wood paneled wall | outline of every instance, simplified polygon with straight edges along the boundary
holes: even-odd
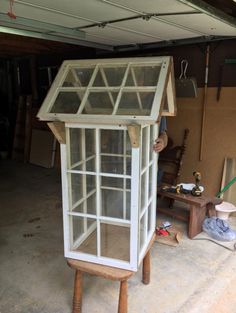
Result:
[[[190,128],[190,133],[188,139],[186,152],[184,157],[182,170],[180,180],[182,182],[194,182],[193,171],[197,170],[201,172],[202,176],[202,184],[205,188],[206,193],[214,195],[220,190],[224,161],[224,157],[236,157],[236,87],[223,87],[221,91],[221,96],[219,101],[216,100],[217,88],[208,88],[205,123],[202,161],[199,161],[200,138],[201,130],[202,109],[203,95],[204,88],[198,88],[198,98],[181,98],[177,99],[178,112],[176,117],[172,117],[167,119],[168,127],[168,134],[173,139],[175,144],[181,144],[183,135],[184,128]]]

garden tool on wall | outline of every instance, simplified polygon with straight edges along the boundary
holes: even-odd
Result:
[[[181,73],[178,79],[177,78],[175,82],[176,88],[176,96],[179,97],[188,97],[193,98],[197,97],[197,84],[196,79],[192,77],[188,78],[186,75],[187,70],[188,66],[188,61],[185,59],[184,58],[181,62]]]

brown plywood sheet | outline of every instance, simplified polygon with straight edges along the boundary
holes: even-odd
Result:
[[[49,131],[37,129],[33,129],[32,131],[30,157],[30,163],[41,166],[46,168],[50,168],[53,167],[54,159],[53,155],[54,155],[55,140],[53,134]]]

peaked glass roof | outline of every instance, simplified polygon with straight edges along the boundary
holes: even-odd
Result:
[[[118,123],[129,123],[134,119],[137,123],[146,122],[152,123],[158,119],[160,108],[165,110],[168,115],[174,115],[175,105],[174,107],[175,99],[173,83],[173,66],[171,57],[144,57],[140,58],[82,60],[64,61],[47,96],[44,101],[38,115],[41,120],[54,120],[68,122],[87,122],[117,124]]]

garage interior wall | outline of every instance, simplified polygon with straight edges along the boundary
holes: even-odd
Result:
[[[236,61],[236,39],[228,40],[209,43],[210,50],[209,59],[209,69],[207,95],[205,109],[205,120],[203,134],[202,157],[200,162],[200,149],[202,122],[204,95],[204,87],[206,67],[206,57],[207,43],[205,43],[174,47],[167,47],[160,49],[154,49],[145,53],[149,56],[154,55],[172,55],[174,59],[175,73],[176,78],[180,77],[181,67],[180,68],[181,60],[186,59],[188,62],[187,77],[195,77],[198,87],[198,94],[197,98],[177,98],[177,117],[172,117],[167,119],[168,135],[173,141],[175,145],[181,145],[185,128],[189,128],[190,132],[187,141],[187,145],[184,157],[179,182],[194,182],[193,171],[200,171],[202,175],[202,179],[201,183],[204,187],[206,192],[211,195],[215,195],[221,188],[221,182],[225,157],[236,158],[236,152],[236,64],[226,64],[224,60],[228,59]],[[221,90],[219,100],[217,100],[217,93],[221,82]],[[137,55],[143,55],[140,51]],[[223,73],[220,72],[223,65]],[[130,54],[122,54],[126,56]]]

